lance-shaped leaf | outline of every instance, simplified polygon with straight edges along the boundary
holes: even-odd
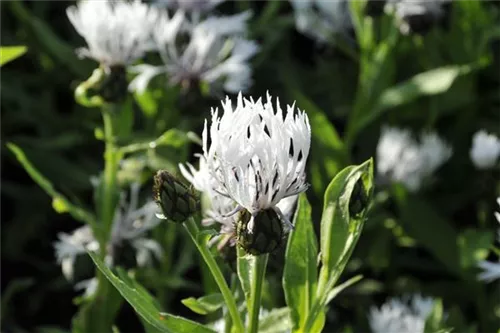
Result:
[[[332,181],[325,192],[324,207],[321,222],[321,240],[320,244],[322,265],[318,289],[318,294],[326,298],[326,294],[331,290],[346,264],[360,236],[368,206],[373,192],[373,163],[371,159],[360,165],[348,167],[341,171]]]
[[[215,311],[222,307],[224,304],[224,300],[222,294],[218,293],[201,297],[197,299],[193,297],[186,298],[181,301],[184,305],[196,313],[203,315],[205,315]]]
[[[98,268],[106,277],[141,317],[154,327],[162,332],[170,332],[174,333],[181,332],[206,333],[215,333],[214,331],[202,325],[184,318],[166,313],[161,311],[158,304],[150,294],[139,284],[122,272],[121,279],[114,274],[95,253],[89,252],[90,256]]]
[[[7,147],[12,151],[25,170],[30,176],[46,193],[52,197],[54,209],[59,213],[68,212],[74,219],[91,224],[95,223],[95,218],[91,213],[72,203],[64,196],[60,193],[56,191],[51,182],[42,175],[30,162],[21,148],[16,145],[11,143],[7,143]]]
[[[317,284],[317,261],[318,249],[317,240],[315,235],[311,218],[311,207],[305,194],[301,194],[299,198],[298,206],[294,221],[294,228],[289,237],[286,250],[283,280],[283,285],[286,302],[291,312],[291,317],[293,322],[294,332],[303,328],[315,296]]]

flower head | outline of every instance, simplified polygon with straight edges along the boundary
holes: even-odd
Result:
[[[403,183],[409,190],[416,191],[420,188],[424,179],[428,177],[447,160],[452,156],[452,149],[435,133],[425,133],[421,135],[420,144],[413,138],[409,130],[403,130],[395,128],[384,127],[377,148],[377,169],[379,174],[392,180]]]
[[[426,319],[431,314],[434,302],[433,298],[423,297],[417,294],[403,299],[394,298],[385,303],[379,308],[373,307],[370,311],[369,318],[369,322],[372,332],[377,333],[424,333]]]
[[[327,0],[314,0],[310,1],[296,0],[289,0],[294,8],[295,18],[295,24],[298,31],[314,38],[320,42],[326,42],[332,40],[336,34],[344,34],[352,25],[349,9],[348,1],[344,0],[331,1]]]
[[[178,11],[171,19],[165,11],[160,16],[159,23],[153,33],[154,40],[163,62],[163,66],[142,65],[136,66],[133,70],[139,74],[130,85],[130,89],[134,90],[143,91],[154,76],[163,73],[167,74],[170,84],[181,84],[186,88],[197,82],[204,82],[215,88],[222,88],[229,92],[235,93],[241,90],[245,90],[251,85],[251,69],[248,61],[258,52],[258,46],[254,41],[246,40],[242,36],[246,31],[246,22],[250,16],[249,11],[228,17],[210,17],[201,22],[189,21],[182,11]]]
[[[235,245],[234,237],[236,234],[236,225],[239,217],[236,214],[228,216],[235,208],[237,204],[234,200],[226,196],[222,195],[215,190],[217,187],[217,181],[211,174],[209,170],[204,156],[199,155],[199,169],[197,170],[189,163],[178,165],[183,176],[199,191],[203,193],[208,200],[208,205],[203,213],[204,217],[202,224],[209,226],[215,223],[220,224],[220,234],[230,235],[230,245]],[[282,212],[286,219],[291,219],[298,196],[294,195],[283,199],[277,204],[277,208]]]
[[[474,134],[472,144],[470,151],[470,157],[473,163],[477,168],[482,169],[490,168],[494,166],[500,155],[500,139],[493,134],[488,134],[485,130],[480,130]]]
[[[113,264],[119,254],[116,250],[125,242],[130,243],[135,251],[136,262],[140,266],[144,266],[150,263],[153,255],[160,259],[162,255],[162,250],[160,245],[153,240],[144,237],[144,233],[157,225],[160,221],[155,217],[156,209],[156,205],[152,200],[138,208],[139,184],[133,184],[131,188],[129,201],[127,202],[125,194],[122,194],[120,203],[115,212],[110,238],[105,250],[107,253],[106,260],[108,264]],[[59,240],[54,243],[57,260],[61,265],[64,276],[69,280],[73,279],[74,266],[77,256],[85,254],[87,250],[94,251],[100,250],[99,245],[89,225],[85,225],[77,229],[70,234],[60,233],[58,235]]]
[[[303,112],[295,112],[294,105],[288,106],[284,116],[278,100],[274,108],[269,95],[265,104],[262,100],[244,99],[240,93],[235,108],[228,97],[223,104],[223,114],[219,117],[218,109],[212,110],[212,122],[209,130],[206,124],[203,133],[203,147],[204,155],[210,175],[215,179],[215,191],[235,201],[236,207],[231,214],[246,209],[253,217],[262,211],[273,208],[280,217],[284,216],[277,206],[282,199],[299,194],[308,188],[306,181],[305,168],[310,146],[310,128],[307,115]]]
[[[63,233],[64,232],[58,233],[59,240],[53,243],[57,261],[61,266],[63,274],[68,280],[72,280],[74,276],[74,266],[77,256],[86,253],[86,249],[94,251],[99,249],[98,241],[96,241],[90,226],[86,225],[74,230],[71,234]]]
[[[156,13],[150,10],[149,6],[136,0],[132,2],[120,0],[116,1],[105,0],[93,1],[80,1],[77,5],[67,8],[67,15],[70,21],[77,31],[87,41],[87,47],[79,50],[80,55],[94,59],[106,67],[129,65],[143,56],[146,51],[150,50],[152,46],[150,38],[151,28],[156,19]]]

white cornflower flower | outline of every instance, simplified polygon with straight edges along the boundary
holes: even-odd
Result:
[[[139,74],[130,84],[129,89],[141,92],[145,90],[150,80],[155,76],[162,73],[166,73],[170,84],[181,84],[186,87],[199,81],[206,82],[214,88],[222,88],[228,92],[235,93],[239,91],[248,89],[251,84],[251,69],[249,61],[258,51],[258,45],[253,41],[247,40],[241,37],[246,31],[246,22],[251,14],[247,12],[228,17],[211,17],[199,23],[190,22],[182,12],[178,11],[171,19],[165,11],[160,16],[159,23],[153,33],[155,44],[164,64],[163,66],[154,66],[146,64],[136,66],[131,70]]]
[[[234,235],[237,219],[236,215],[226,216],[235,209],[237,204],[234,200],[218,193],[213,189],[217,188],[217,181],[210,173],[204,157],[199,154],[199,170],[197,170],[189,163],[178,165],[183,176],[199,191],[206,195],[210,202],[210,207],[204,213],[205,217],[201,223],[205,225],[211,225],[215,223],[221,224],[220,233]],[[283,199],[276,205],[288,221],[291,220],[298,196],[294,195]]]
[[[299,194],[308,188],[306,181],[305,168],[310,146],[310,128],[308,118],[305,112],[295,112],[294,105],[288,107],[284,116],[278,100],[275,108],[271,102],[271,96],[267,95],[267,102],[263,105],[262,100],[244,99],[240,92],[235,109],[228,97],[223,104],[223,115],[219,117],[218,109],[212,110],[212,121],[209,131],[206,122],[203,134],[203,147],[204,155],[210,175],[215,179],[216,186],[213,190],[235,201],[236,205],[235,209],[225,216],[230,216],[245,208],[251,215],[250,227],[254,218],[260,211],[273,209],[281,219],[290,224],[277,205],[282,199]]]
[[[478,275],[478,279],[483,281],[490,282],[500,278],[500,261],[495,263],[489,261],[483,260],[478,263],[478,267],[484,271]],[[496,219],[499,224],[500,222],[500,215],[499,211],[494,213]],[[500,227],[497,232],[497,239],[500,243]],[[497,200],[498,205],[500,205],[500,196]]]
[[[434,133],[426,133],[422,134],[420,143],[413,139],[409,130],[405,130],[387,127],[383,127],[380,139],[377,148],[377,168],[378,174],[391,180],[403,183],[410,191],[417,191],[421,186],[424,179],[432,175],[433,172],[452,156],[452,149]]]
[[[74,276],[74,264],[78,255],[85,254],[87,250],[95,251],[99,249],[99,245],[94,236],[90,226],[85,225],[75,230],[70,234],[64,233],[58,233],[59,240],[53,243],[57,261],[61,266],[63,274],[67,280],[72,280]]]
[[[401,299],[394,298],[383,304],[380,308],[372,307],[369,316],[369,322],[372,332],[377,333],[423,333],[426,320],[432,311],[434,302],[433,298],[423,297],[417,294],[408,299],[408,297]]]
[[[84,290],[83,296],[86,298],[91,297],[97,291],[98,285],[98,279],[95,277],[89,279],[83,280],[79,282],[74,285],[74,289],[77,291],[82,290]]]
[[[480,130],[474,134],[472,144],[470,151],[470,157],[474,165],[479,169],[485,169],[493,167],[498,159],[500,155],[500,139],[493,134],[489,134],[484,130]]]
[[[290,0],[291,4],[294,9],[295,20],[295,24],[298,31],[315,39],[321,42],[327,42],[334,39],[335,35],[344,34],[352,25],[349,9],[349,5],[347,0],[338,0],[334,1],[328,0],[312,0],[308,1],[300,0]]]
[[[156,0],[155,3],[160,6],[166,6],[167,8],[176,10],[180,9],[184,10],[188,12],[205,12],[209,11],[215,7],[226,0]]]
[[[126,203],[124,194],[116,210],[113,222],[110,240],[107,247],[108,254],[105,259],[109,265],[113,263],[114,248],[122,244],[122,242],[127,241],[132,245],[136,252],[136,261],[139,266],[144,266],[150,263],[153,255],[160,259],[162,255],[162,250],[160,245],[156,242],[143,236],[144,233],[157,225],[160,221],[155,217],[156,205],[153,201],[150,201],[138,209],[139,184],[131,185],[130,204]],[[77,256],[85,254],[87,250],[94,251],[99,250],[99,245],[89,225],[86,225],[75,230],[72,234],[58,233],[59,240],[54,243],[57,261],[61,264],[63,275],[69,280],[73,280],[74,264]]]
[[[151,29],[156,19],[156,12],[150,10],[149,6],[139,1],[111,1],[105,0],[93,1],[81,1],[75,6],[67,7],[67,16],[77,31],[87,41],[87,47],[79,50],[80,55],[96,60],[106,67],[117,66],[127,66],[139,59],[153,46],[151,42]]]
[[[130,200],[127,204],[124,194],[122,196],[120,204],[115,213],[112,228],[110,243],[109,242],[111,253],[114,247],[119,246],[125,241],[129,241],[136,251],[136,261],[139,266],[144,266],[152,262],[152,255],[156,256],[159,260],[162,256],[162,248],[156,241],[144,238],[144,234],[149,230],[155,227],[161,222],[156,216],[157,210],[157,206],[155,202],[151,200],[146,203],[142,207],[138,208],[138,203],[140,187],[138,183],[131,184]]]

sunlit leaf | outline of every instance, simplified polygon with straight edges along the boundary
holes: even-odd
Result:
[[[162,332],[170,332],[174,333],[181,332],[206,333],[215,333],[214,331],[202,325],[184,318],[166,313],[161,311],[158,304],[150,294],[140,285],[130,278],[125,280],[118,278],[104,263],[95,253],[89,252],[90,256],[98,268],[142,318]]]
[[[213,294],[201,297],[197,299],[193,297],[190,297],[182,300],[181,302],[190,309],[198,314],[205,315],[215,311],[219,309],[224,305],[224,301],[223,296],[219,293]]]
[[[2,66],[7,63],[21,56],[27,51],[27,47],[25,46],[3,46],[1,47],[0,48],[0,66]]]

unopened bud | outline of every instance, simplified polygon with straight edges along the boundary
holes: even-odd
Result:
[[[252,217],[252,216],[248,211],[244,210],[240,213],[240,217],[236,227],[237,235],[237,242],[248,254],[258,255],[272,252],[282,245],[284,237],[284,229],[282,221],[273,209],[267,209]]]
[[[183,222],[196,213],[199,209],[199,201],[193,190],[178,180],[171,174],[164,170],[159,170],[154,177],[154,200],[160,207],[164,216],[168,219],[178,222]]]
[[[350,216],[355,218],[359,218],[360,214],[365,210],[369,202],[368,195],[362,180],[361,177],[355,184],[349,200],[349,212]]]

